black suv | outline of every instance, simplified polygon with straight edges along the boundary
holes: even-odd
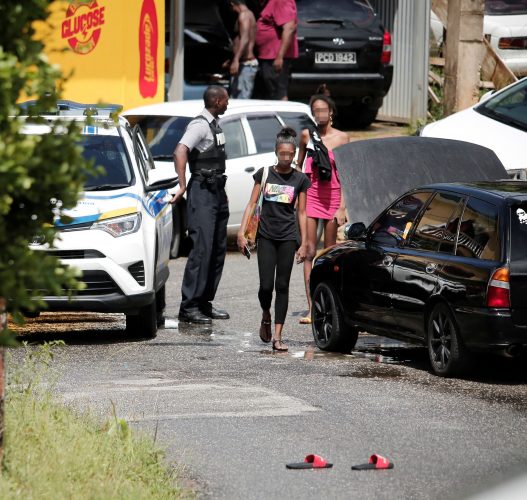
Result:
[[[391,63],[391,35],[384,29],[368,0],[332,0],[330,5],[320,0],[296,0],[298,12],[298,24],[299,58],[293,61],[289,95],[290,99],[306,102],[322,83],[326,83],[338,107],[339,115],[351,126],[366,127],[374,120],[392,81],[393,69]],[[227,2],[204,0],[194,0],[185,4],[185,79],[187,83],[198,85],[217,83],[228,84],[228,74],[221,64],[231,57],[230,40],[234,19],[231,12],[226,8]],[[247,0],[247,5],[258,16],[261,4],[256,0]],[[253,97],[258,97],[258,83]]]
[[[358,127],[366,127],[374,120],[392,81],[393,67],[390,63],[391,55],[391,38],[375,14],[373,9],[367,0],[332,0],[326,3],[319,0],[296,0],[298,12],[298,24],[299,58],[293,62],[289,96],[293,100],[304,100],[314,93],[319,85],[326,84],[339,109],[339,113],[351,124]]]

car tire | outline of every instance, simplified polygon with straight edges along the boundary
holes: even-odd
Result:
[[[153,338],[156,334],[158,325],[157,320],[157,313],[156,300],[154,299],[151,303],[139,309],[138,314],[130,315],[126,315],[126,331],[129,336],[140,338]]]
[[[322,282],[317,285],[312,297],[312,331],[316,345],[322,350],[337,352],[350,352],[355,345],[358,337],[358,330],[345,322],[342,311],[339,304],[336,293],[332,285]]]
[[[379,107],[373,103],[367,104],[358,103],[339,108],[339,114],[340,120],[344,126],[354,129],[364,129],[371,125],[375,120],[378,113]]]
[[[428,319],[427,332],[427,344],[429,356],[433,371],[439,376],[450,377],[462,374],[470,367],[470,357],[463,345],[455,318],[449,306],[444,303],[439,303],[434,306]]]
[[[180,208],[177,203],[172,206],[173,229],[172,234],[170,252],[170,258],[177,258],[180,254],[181,243],[182,237],[182,222],[181,218],[182,216]]]

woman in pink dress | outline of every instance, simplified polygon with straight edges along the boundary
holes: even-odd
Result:
[[[324,227],[324,248],[336,244],[337,228],[346,222],[345,204],[333,153],[333,149],[349,142],[348,134],[331,126],[337,107],[329,96],[322,94],[315,94],[310,100],[311,111],[315,119],[318,135],[328,150],[331,166],[331,176],[329,180],[321,179],[317,166],[313,164],[313,160],[308,153],[308,149],[312,149],[312,140],[309,130],[303,129],[299,146],[298,165],[303,165],[303,171],[310,178],[311,186],[307,192],[307,203],[306,207],[307,221],[307,251],[304,263],[304,275],[309,312],[307,316],[301,318],[300,323],[307,324],[311,323],[311,300],[309,290],[309,281],[313,260],[316,253],[318,220],[322,220]]]

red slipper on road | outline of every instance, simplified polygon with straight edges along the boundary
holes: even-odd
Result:
[[[372,454],[369,460],[369,463],[365,464],[356,465],[352,466],[352,470],[373,470],[390,469],[394,469],[394,464],[384,457],[376,454]]]
[[[310,454],[305,457],[304,462],[298,463],[292,463],[286,464],[286,468],[291,469],[304,469],[325,468],[329,468],[333,467],[333,463],[328,463],[325,459],[319,456],[314,454]]]

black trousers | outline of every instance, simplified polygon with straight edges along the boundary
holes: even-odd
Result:
[[[291,64],[291,59],[284,59],[281,72],[277,73],[273,67],[274,60],[261,59],[259,62],[261,75],[265,89],[265,99],[281,100],[283,98],[288,96],[289,81],[291,70],[290,66]]]
[[[284,324],[288,308],[289,290],[289,283],[297,245],[296,240],[283,241],[270,240],[259,236],[257,253],[259,270],[260,284],[258,296],[262,310],[269,310],[271,306],[273,288],[276,292],[275,303],[275,323],[280,324]]]
[[[224,187],[220,187],[220,181],[211,185],[191,177],[187,191],[187,223],[189,236],[192,241],[192,248],[185,269],[182,285],[182,299],[179,312],[188,312],[198,309],[214,299],[223,270],[227,247],[227,226],[229,215],[228,200]]]

